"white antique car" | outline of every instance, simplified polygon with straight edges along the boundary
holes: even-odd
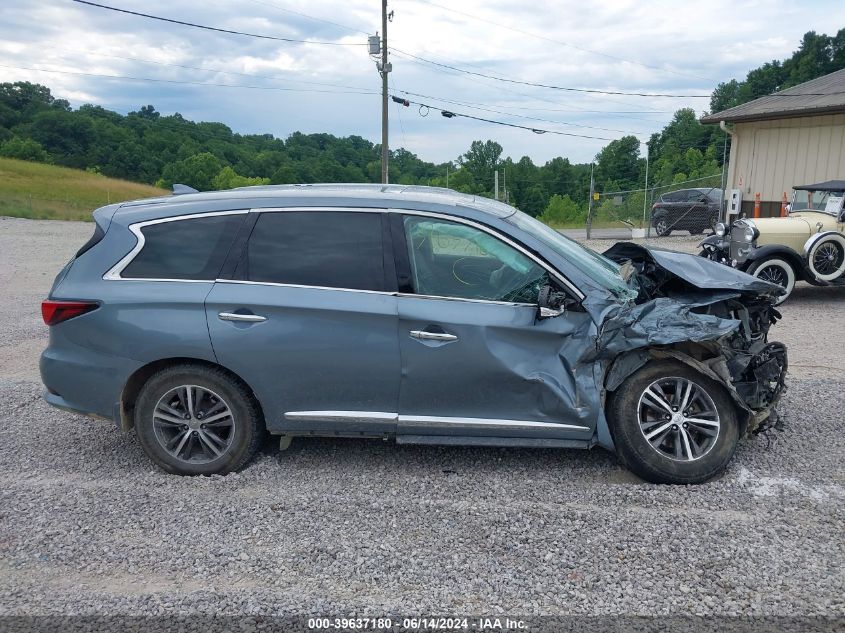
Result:
[[[845,196],[845,180],[833,180],[824,182],[793,187],[793,194],[787,217],[753,219],[745,218],[736,220],[729,226],[723,223],[716,224],[714,234],[703,241],[701,255],[734,267],[760,278],[781,285],[786,291],[779,299],[780,304],[790,295],[797,280],[803,280],[815,285],[845,284],[845,212],[842,207]]]

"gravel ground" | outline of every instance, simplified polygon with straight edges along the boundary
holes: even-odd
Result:
[[[725,475],[700,487],[673,487],[644,484],[626,472],[604,451],[529,450],[398,446],[376,441],[301,439],[281,454],[269,441],[255,463],[239,474],[201,479],[166,476],[150,464],[133,436],[123,436],[111,425],[54,410],[41,402],[36,359],[46,340],[37,305],[64,261],[91,234],[91,224],[0,219],[0,418],[0,615],[63,614],[234,614],[452,613],[826,616],[845,620],[845,437],[841,430],[845,400],[844,289],[798,288],[772,334],[789,345],[792,359],[788,392],[780,410],[788,423],[783,433],[744,441]],[[676,237],[656,241],[661,246],[693,250],[695,239]]]

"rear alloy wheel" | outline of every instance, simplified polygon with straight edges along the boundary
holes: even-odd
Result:
[[[819,240],[813,245],[808,253],[808,265],[812,273],[818,280],[827,282],[835,280],[845,275],[845,236],[837,233],[833,233]]]
[[[261,417],[256,404],[246,388],[221,370],[203,366],[181,365],[165,369],[153,375],[142,388],[135,409],[135,427],[142,446],[151,459],[167,472],[184,475],[200,475],[225,474],[243,467],[255,453],[261,436],[260,427]]]
[[[662,237],[667,236],[672,233],[672,229],[665,215],[660,215],[653,220],[653,225],[658,236]]]
[[[613,394],[609,402],[608,418],[618,458],[630,469],[642,478],[655,483],[690,484],[706,481],[723,470],[734,454],[739,438],[738,422],[734,404],[722,386],[679,361],[665,360],[651,362],[628,378]]]
[[[747,272],[760,279],[778,285],[785,289],[786,293],[777,298],[776,305],[782,304],[790,295],[794,288],[796,277],[795,271],[790,263],[782,259],[773,258],[771,259],[765,259],[755,263]]]

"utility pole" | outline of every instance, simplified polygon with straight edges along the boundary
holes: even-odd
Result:
[[[446,188],[449,188],[449,165],[447,162],[446,169]]]
[[[382,0],[382,26],[381,59],[382,93],[382,135],[381,158],[381,178],[382,184],[388,184],[388,162],[389,158],[388,135],[388,115],[389,111],[388,102],[388,74],[391,70],[388,63],[387,32],[388,17],[387,12],[387,0]]]
[[[643,213],[643,224],[648,226],[648,235],[650,238],[650,230],[651,222],[647,222],[646,218],[647,214],[648,192],[648,178],[649,172],[650,150],[648,143],[646,143],[646,162],[645,177],[644,190]]]
[[[498,201],[499,199],[499,175],[498,170],[494,170],[494,199]]]
[[[593,173],[593,168],[594,166],[591,162],[590,183],[588,202],[588,211],[586,227],[586,238],[588,241],[591,237],[591,233],[593,213],[593,199],[595,188]]]

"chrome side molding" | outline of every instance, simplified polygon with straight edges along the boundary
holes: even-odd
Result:
[[[291,411],[284,414],[285,419],[293,421],[331,421],[336,422],[375,423],[396,422],[400,428],[407,426],[438,428],[483,427],[502,429],[512,428],[517,429],[552,429],[588,432],[592,429],[587,426],[561,423],[518,420],[429,416],[400,415],[391,412],[345,411],[326,410],[322,411]]]

